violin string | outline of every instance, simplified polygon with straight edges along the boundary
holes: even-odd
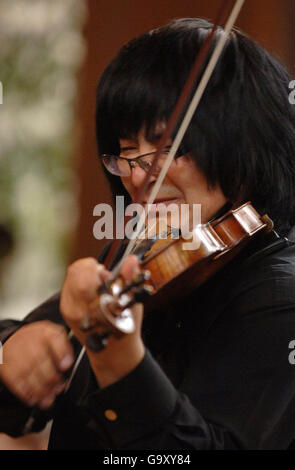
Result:
[[[236,0],[236,2],[225,25],[223,33],[217,43],[201,80],[197,88],[194,96],[189,106],[169,152],[166,160],[161,170],[150,195],[147,204],[148,209],[150,209],[149,205],[153,204],[154,200],[165,177],[171,163],[174,158],[193,116],[201,99],[219,58],[223,50],[226,41],[234,24],[245,1],[246,0]],[[136,242],[136,238],[132,237],[126,248],[124,255],[111,272],[115,278],[118,275],[123,262],[131,252]],[[86,351],[85,347],[83,346],[77,359],[75,362],[66,390],[68,390],[80,363]],[[135,235],[141,232],[146,218],[146,211],[142,211],[135,234]]]
[[[245,0],[237,0],[224,28],[224,30],[219,39],[213,52],[205,71],[188,108],[174,140],[164,164],[154,185],[147,202],[147,214],[145,210],[141,213],[136,231],[127,246],[124,254],[111,273],[116,277],[119,273],[120,269],[127,256],[131,253],[136,242],[137,236],[141,231],[145,222],[146,218],[157,195],[164,179],[174,158],[192,118],[203,95],[207,85],[211,77],[218,60],[224,48],[226,41],[237,18]]]

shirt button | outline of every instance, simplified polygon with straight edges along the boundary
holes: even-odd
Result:
[[[105,410],[104,414],[106,418],[110,421],[114,421],[118,418],[117,414],[114,410],[108,409],[106,410]]]

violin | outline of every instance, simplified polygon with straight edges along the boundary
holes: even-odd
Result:
[[[106,346],[108,334],[127,334],[133,332],[134,326],[132,315],[130,308],[137,302],[144,302],[146,313],[155,308],[164,307],[167,303],[185,296],[191,293],[210,278],[228,263],[247,245],[259,236],[272,230],[273,224],[271,220],[267,215],[261,216],[249,202],[228,211],[220,217],[210,222],[195,226],[191,239],[185,240],[181,236],[177,238],[159,239],[150,244],[145,244],[146,250],[135,249],[135,253],[140,251],[140,273],[135,275],[127,284],[120,275],[109,280],[99,289],[98,297],[91,306],[91,311],[96,312],[94,316],[84,318],[80,326],[81,330],[88,333],[86,344],[92,351],[98,351]],[[197,244],[197,249],[183,249],[186,242],[192,246]],[[98,325],[105,330],[102,335],[94,331]]]

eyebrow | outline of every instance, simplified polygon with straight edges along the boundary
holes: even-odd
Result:
[[[135,144],[134,146],[120,146],[120,151],[123,151],[132,150],[136,148]]]

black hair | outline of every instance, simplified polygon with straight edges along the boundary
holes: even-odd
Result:
[[[226,197],[233,202],[251,200],[253,205],[261,214],[266,213],[273,219],[277,230],[282,234],[286,234],[295,222],[294,206],[295,198],[295,108],[288,101],[290,76],[284,67],[264,49],[238,30],[234,30],[230,35],[202,99],[183,140],[183,148],[190,152],[198,168],[202,171],[211,187],[218,184]],[[177,20],[132,40],[124,46],[104,71],[98,85],[97,95],[96,128],[99,153],[119,154],[119,139],[135,136],[144,127],[147,140],[151,140],[157,123],[168,120],[198,52],[212,24],[203,19],[188,18]],[[127,196],[119,177],[108,175],[114,195],[123,194]],[[224,31],[219,27],[214,41]]]

